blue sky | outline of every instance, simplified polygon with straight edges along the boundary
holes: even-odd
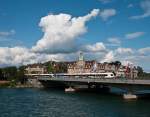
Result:
[[[150,40],[149,42],[150,32],[149,28],[150,26],[150,0],[0,0],[0,55],[3,56],[0,60],[0,65],[18,65],[31,63],[36,62],[42,62],[53,59],[59,60],[74,60],[77,55],[79,51],[83,51],[87,59],[89,58],[94,59],[101,62],[106,61],[110,61],[119,60],[125,63],[127,61],[133,63],[133,64],[142,66],[146,71],[150,71]],[[83,22],[82,20],[83,26],[75,28],[72,25],[70,26],[65,27],[71,23],[73,18],[83,17],[91,13],[91,14],[90,18]],[[66,24],[61,24],[65,17],[71,16],[70,20],[66,18],[67,22]],[[73,27],[70,33],[64,32],[65,30],[69,30],[71,26]],[[63,28],[64,25],[64,30],[58,30],[57,26]],[[60,16],[60,20],[53,20],[58,17],[56,16]],[[95,9],[96,15],[91,12]],[[25,58],[25,53],[30,56]],[[45,21],[40,20],[45,17]],[[6,55],[6,51],[10,56]],[[76,25],[80,24],[78,21]],[[54,39],[50,36],[53,35]],[[61,16],[62,13],[65,16]],[[44,21],[47,24],[43,24]],[[58,42],[58,48],[56,42]]]

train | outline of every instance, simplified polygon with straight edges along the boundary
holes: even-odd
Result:
[[[53,75],[51,74],[52,77],[56,76],[59,77],[60,76],[69,77],[69,76],[77,78],[78,77],[83,77],[87,78],[85,77],[94,78],[115,78],[115,74],[112,72],[106,72],[100,73],[96,73],[92,72],[94,73],[76,73],[72,74],[64,73],[55,74]]]

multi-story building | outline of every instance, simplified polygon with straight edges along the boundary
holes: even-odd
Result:
[[[41,64],[34,64],[30,65],[26,65],[28,66],[25,68],[25,74],[42,74],[47,73],[47,71],[46,67]]]
[[[134,68],[130,67],[121,65],[118,70],[116,75],[120,77],[134,78],[137,78],[138,76],[138,69],[137,71],[136,67],[132,67]]]
[[[79,60],[77,61],[68,62],[68,72],[69,74],[82,73],[88,73],[92,72],[92,71],[94,67],[94,63],[96,67],[96,64],[98,64],[94,61],[84,61],[83,55],[84,54],[80,53]]]
[[[90,73],[94,72],[99,73],[109,72],[113,72],[116,76],[121,77],[135,78],[137,77],[137,73],[138,73],[135,67],[133,68],[128,68],[127,70],[126,66],[121,65],[117,65],[109,63],[99,63],[94,60],[90,61],[84,61],[84,58],[82,53],[80,53],[78,61],[74,61],[66,63],[68,64],[68,74],[83,73]]]
[[[51,62],[49,63],[51,66],[53,70],[52,69],[52,73],[62,73],[67,72],[68,74],[85,73],[96,73],[113,72],[116,76],[120,77],[135,78],[136,78],[138,73],[138,72],[135,67],[124,66],[120,64],[109,63],[105,62],[104,63],[100,63],[94,60],[89,61],[85,61],[82,53],[80,53],[78,61],[66,62]],[[34,64],[30,65],[27,65],[26,69],[25,70],[25,74],[41,74],[48,73],[48,66],[47,66],[43,64]]]
[[[78,60],[79,61],[68,62],[68,73],[70,74],[79,73],[83,73],[98,72],[115,72],[117,68],[115,65],[111,65],[108,63],[99,63],[94,60],[90,61],[84,61],[83,55],[81,52]]]

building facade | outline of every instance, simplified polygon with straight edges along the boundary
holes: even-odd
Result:
[[[128,68],[125,66],[121,65],[117,65],[109,63],[99,63],[94,60],[90,61],[85,61],[82,53],[80,53],[78,61],[74,61],[66,63],[69,65],[67,65],[68,69],[68,74],[84,73],[93,73],[93,72],[97,73],[112,72],[116,75],[114,76],[121,77],[136,78],[137,78],[138,71],[137,71],[135,67],[133,68],[128,67]]]
[[[53,69],[51,73],[66,73],[67,72],[69,74],[86,73],[101,73],[110,72],[115,73],[113,74],[117,77],[135,78],[139,77],[137,76],[138,72],[136,68],[137,67],[125,66],[121,65],[121,62],[120,64],[116,64],[115,62],[110,63],[104,62],[105,63],[100,63],[94,60],[89,61],[85,61],[82,53],[81,52],[77,61],[67,62],[51,62],[49,63]],[[26,65],[28,66],[25,68],[25,73],[26,75],[33,74],[43,74],[50,73],[49,71],[48,73],[48,66],[47,66],[43,64],[34,64],[30,65]]]
[[[47,73],[47,71],[46,67],[41,64],[34,64],[30,65],[26,65],[28,66],[25,68],[25,74],[42,74]]]
[[[110,65],[109,63],[99,63],[94,60],[90,61],[84,61],[84,58],[82,53],[80,53],[78,61],[68,62],[68,72],[69,74],[82,73],[90,73],[97,72],[95,73],[108,72],[114,72],[119,68],[114,65]]]

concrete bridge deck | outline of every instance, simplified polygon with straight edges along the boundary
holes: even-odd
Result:
[[[119,78],[100,78],[96,77],[92,78],[88,77],[62,77],[58,76],[60,77],[54,76],[56,77],[51,77],[51,78],[47,76],[43,77],[38,77],[37,80],[38,80],[43,84],[45,84],[49,86],[48,82],[49,83],[54,83],[59,86],[59,85],[64,84],[64,85],[69,84],[66,86],[74,86],[75,84],[86,85],[90,86],[90,85],[109,87],[109,86],[114,87],[115,87],[126,90],[127,92],[128,93],[123,95],[123,97],[126,99],[133,99],[137,98],[136,92],[139,91],[146,90],[150,90],[150,80],[131,79]]]
[[[149,86],[150,89],[150,80],[145,80],[133,79],[117,78],[90,78],[86,77],[88,78],[84,78],[78,77],[79,78],[71,77],[56,77],[52,78],[48,77],[38,77],[38,80],[41,81],[54,81],[69,82],[75,82],[90,83],[97,83],[112,84],[121,84],[136,85],[140,85]]]

